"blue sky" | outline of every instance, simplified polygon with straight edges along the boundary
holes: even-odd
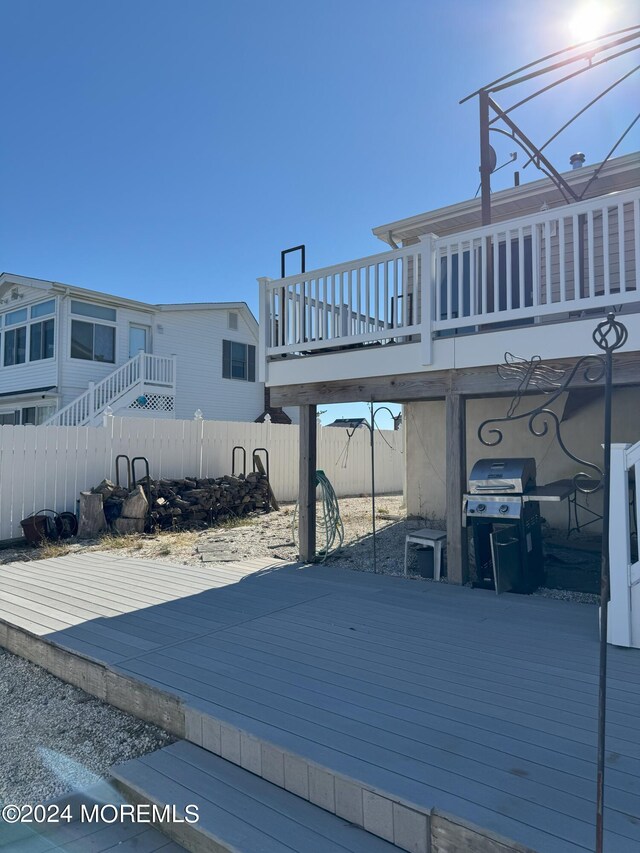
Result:
[[[215,0],[54,0],[0,0],[3,41],[2,133],[0,139],[0,177],[4,194],[0,215],[0,269],[117,293],[146,301],[205,301],[243,299],[256,309],[256,276],[278,276],[280,249],[305,242],[309,269],[384,249],[369,230],[376,225],[473,196],[478,184],[477,104],[457,102],[475,88],[524,63],[576,41],[569,19],[592,20],[593,9],[579,13],[584,4],[509,0],[422,2],[413,0],[273,0],[258,2],[219,2]],[[563,168],[573,150],[585,150],[588,163],[601,159],[632,117],[639,90],[633,78],[591,118],[588,114],[549,151]],[[555,98],[521,113],[522,125],[540,142],[614,76],[603,72],[598,78],[586,75]],[[637,23],[637,3],[608,0],[604,32]],[[494,189],[511,185],[513,170],[507,167],[495,176]],[[619,154],[640,149],[638,129],[620,147]],[[514,147],[500,138],[495,143],[500,164]],[[522,179],[538,177],[530,167]]]

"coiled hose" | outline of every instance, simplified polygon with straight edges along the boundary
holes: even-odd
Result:
[[[331,483],[323,470],[316,470],[316,487],[321,489],[322,515],[316,519],[316,537],[321,536],[326,546],[316,554],[320,562],[324,562],[329,555],[341,547],[344,541],[344,526],[340,514],[338,499]],[[296,503],[292,525],[292,539],[298,545],[297,531],[298,501]]]

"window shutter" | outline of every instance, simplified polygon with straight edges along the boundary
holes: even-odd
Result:
[[[231,342],[227,340],[223,340],[223,355],[222,374],[223,378],[231,378]]]
[[[255,363],[256,347],[252,345],[248,345],[248,381],[255,382]]]

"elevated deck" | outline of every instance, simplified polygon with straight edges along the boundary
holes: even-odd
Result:
[[[463,842],[471,849],[583,853],[594,848],[598,614],[594,607],[531,597],[515,596],[320,567],[287,566],[282,563],[191,567],[149,561],[98,557],[88,554],[0,568],[0,643],[72,682],[191,741],[405,849],[443,851]],[[610,648],[606,814],[607,849],[630,853],[640,848],[640,653]]]

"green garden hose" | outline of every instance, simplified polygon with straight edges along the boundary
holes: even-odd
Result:
[[[331,483],[323,470],[316,470],[316,485],[321,491],[322,514],[316,518],[316,536],[320,535],[324,539],[325,547],[316,554],[322,563],[332,553],[342,546],[344,539],[344,526],[340,514],[338,499]],[[296,502],[292,525],[292,536],[297,545],[297,526],[298,504]]]

